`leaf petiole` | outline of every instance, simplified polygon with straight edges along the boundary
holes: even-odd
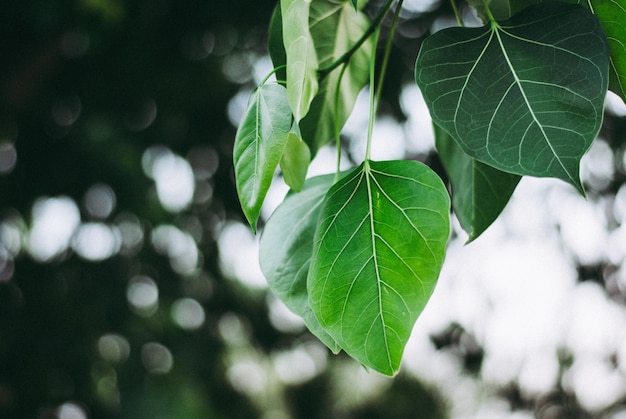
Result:
[[[278,71],[287,67],[286,64],[285,65],[281,65],[276,67],[263,79],[259,85],[259,87],[265,85],[267,81],[271,78],[271,76],[278,72]],[[286,84],[286,81],[280,80],[276,81],[280,84]]]

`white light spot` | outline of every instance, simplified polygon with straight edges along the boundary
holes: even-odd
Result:
[[[111,215],[116,205],[116,194],[110,186],[103,184],[95,184],[88,189],[83,199],[83,204],[88,214],[93,217],[99,219],[105,219]]]
[[[157,252],[168,257],[173,270],[182,275],[190,274],[196,271],[199,263],[200,255],[196,243],[191,235],[173,226],[164,225],[155,228],[152,234],[152,244]]]
[[[127,289],[127,298],[129,303],[136,313],[142,316],[147,317],[155,313],[158,307],[158,297],[159,293],[155,282],[146,276],[139,275],[132,278]]]
[[[249,227],[237,222],[227,222],[221,231],[218,238],[220,266],[225,275],[232,278],[253,289],[265,289],[267,285],[266,281],[261,271],[258,260],[259,245],[258,238],[253,235]]]
[[[17,161],[17,152],[13,144],[8,142],[0,142],[0,175],[4,175],[9,174],[13,170],[16,165]]]
[[[76,232],[72,242],[72,246],[76,253],[87,260],[96,261],[102,261],[114,255],[119,251],[121,240],[119,231],[113,229],[105,224],[99,223],[85,223],[80,226]]]
[[[142,363],[149,373],[159,375],[167,374],[173,368],[173,358],[171,353],[168,348],[161,344],[155,342],[145,343],[142,347],[141,354]]]
[[[183,298],[183,299],[176,300],[172,306],[172,317],[178,326],[186,330],[195,330],[200,328],[204,324],[205,318],[205,313],[203,308],[196,300],[189,298]]]
[[[145,173],[155,180],[158,198],[165,209],[174,213],[179,212],[187,207],[191,202],[194,194],[195,182],[194,175],[190,165],[186,160],[181,157],[174,154],[168,149],[164,147],[155,146],[147,149],[142,158],[142,163]]]
[[[123,362],[127,359],[130,353],[130,346],[127,340],[123,336],[116,334],[105,334],[100,337],[97,344],[99,353],[102,358],[107,361],[116,364]]]
[[[67,402],[60,406],[58,409],[57,415],[58,419],[87,419],[87,415],[83,408],[76,404],[71,402]]]
[[[78,208],[73,200],[67,197],[60,197],[58,198],[40,199],[35,202],[32,211],[33,224],[28,239],[28,248],[30,253],[36,261],[44,262],[48,261],[62,254],[67,248],[70,243],[71,238],[80,221],[80,214]]]

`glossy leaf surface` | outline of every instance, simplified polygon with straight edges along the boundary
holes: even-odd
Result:
[[[388,375],[394,375],[398,370],[404,348],[416,320],[432,293],[443,262],[445,249],[449,234],[449,196],[440,178],[426,166],[414,161],[366,162],[348,174],[331,188],[326,197],[315,236],[315,245],[308,277],[309,300],[313,311],[321,324],[346,352],[366,366]]]
[[[452,135],[465,152],[474,158],[500,170],[520,175],[561,178],[583,192],[579,177],[580,159],[590,146],[600,128],[603,115],[603,105],[608,83],[608,44],[597,18],[580,6],[561,3],[547,3],[529,7],[506,21],[479,28],[450,28],[435,33],[423,43],[416,63],[416,81],[423,93],[434,121]]]
[[[318,91],[317,70],[317,59],[312,39],[309,30],[309,12],[310,0],[281,0],[283,40],[286,53],[287,71],[287,86],[289,101],[294,117],[298,123],[308,112],[311,102]]]
[[[307,275],[313,249],[313,239],[323,200],[333,183],[334,175],[326,175],[308,179],[300,193],[290,193],[267,221],[262,234],[260,244],[260,266],[272,291],[291,311],[302,317],[309,330],[336,354],[340,349],[339,345],[319,324],[309,305],[307,287]]]
[[[314,153],[334,138],[335,119],[340,127],[344,125],[354,106],[358,94],[368,81],[368,74],[371,55],[371,41],[366,41],[353,55],[342,77],[340,77],[342,66],[338,67],[321,82],[319,92],[313,101],[308,115],[301,121],[300,126],[303,137]],[[368,28],[369,22],[367,17],[347,2],[340,0],[320,0],[311,3],[309,24],[320,68],[330,64],[351,48]],[[339,88],[338,104],[334,103],[337,88]]]
[[[435,126],[435,139],[440,158],[448,175],[452,188],[452,206],[462,227],[469,235],[468,242],[474,240],[486,230],[500,214],[506,205],[520,180],[520,176],[500,171],[470,157],[460,148],[449,134],[439,127]]]
[[[262,205],[272,180],[275,171],[282,157],[292,123],[292,117],[288,102],[286,88],[277,84],[267,84],[257,88],[251,96],[247,110],[236,134],[233,152],[237,192],[244,213],[253,230],[256,231],[256,226]]]

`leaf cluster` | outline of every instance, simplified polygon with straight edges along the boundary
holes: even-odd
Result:
[[[279,83],[264,83],[255,90],[236,137],[234,159],[238,193],[245,214],[254,231],[265,196],[278,166],[292,190],[267,222],[261,240],[260,263],[272,291],[295,313],[301,316],[310,330],[335,353],[342,349],[367,367],[392,376],[399,370],[403,351],[414,324],[433,291],[443,263],[450,227],[450,204],[471,241],[479,237],[502,212],[522,176],[562,178],[584,195],[579,173],[580,161],[595,139],[602,124],[604,99],[608,88],[625,99],[626,8],[617,1],[589,1],[583,5],[558,2],[536,2],[524,0],[470,2],[486,22],[479,28],[454,27],[436,32],[423,41],[415,65],[415,81],[423,93],[434,124],[436,147],[451,182],[452,199],[441,179],[425,164],[409,160],[378,162],[369,160],[371,135],[367,136],[367,152],[362,164],[349,171],[305,179],[310,158],[324,145],[336,141],[360,91],[370,82],[370,135],[376,112],[377,96],[385,74],[385,58],[377,87],[374,82],[377,34],[394,1],[388,0],[371,21],[362,11],[362,2],[342,0],[281,0],[270,23],[270,51]],[[390,38],[402,4],[397,3]]]

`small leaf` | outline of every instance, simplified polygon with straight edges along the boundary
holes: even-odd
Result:
[[[292,117],[288,103],[285,87],[275,84],[266,84],[258,88],[251,96],[247,110],[236,134],[233,154],[237,191],[243,211],[252,228],[256,233],[256,226],[262,205],[283,152],[292,123]]]
[[[606,34],[610,48],[610,63],[611,69],[609,87],[612,91],[620,96],[626,102],[626,2],[623,0],[588,0],[588,5],[593,13],[598,17]]]
[[[310,0],[281,0],[282,21],[283,29],[283,41],[286,53],[287,73],[287,87],[289,102],[297,123],[308,113],[311,102],[318,91],[317,72],[317,58],[309,30],[309,10]]]
[[[354,106],[357,96],[368,81],[369,65],[371,58],[371,41],[367,40],[353,55],[342,78],[340,78],[341,66],[329,74],[322,82],[317,96],[313,100],[309,113],[300,123],[302,138],[310,147],[313,154],[321,147],[334,139],[334,127],[336,119],[339,127],[343,127]],[[369,19],[361,12],[356,12],[349,4],[342,0],[322,0],[311,3],[309,22],[311,35],[315,46],[319,64],[321,68],[332,63],[353,46],[369,26]],[[338,105],[335,104],[335,96],[338,86],[340,90]]]
[[[509,173],[542,177],[557,177],[570,183],[584,194],[579,176],[580,159],[589,148],[600,128],[603,115],[603,105],[608,83],[608,44],[597,18],[580,6],[556,2],[531,6],[506,21],[479,28],[449,28],[436,33],[425,40],[419,53],[416,66],[416,81],[423,93],[434,121],[452,135],[465,152],[475,159]]]
[[[309,303],[320,323],[345,351],[366,366],[387,375],[393,375],[398,371],[403,351],[415,321],[431,295],[443,262],[445,249],[449,234],[449,197],[441,179],[425,165],[414,161],[366,162],[333,186],[326,196],[315,235],[315,245],[308,276]]]
[[[285,147],[283,155],[280,161],[280,165],[285,182],[291,189],[297,192],[301,190],[305,181],[307,170],[311,160],[311,155],[308,146],[302,140],[298,134],[292,131],[288,135],[287,143]]]
[[[334,175],[326,175],[308,179],[300,193],[290,193],[267,221],[260,239],[260,265],[272,291],[291,311],[302,317],[310,331],[336,354],[340,349],[337,343],[321,326],[312,312],[308,301],[307,282],[307,275],[313,249],[313,239],[324,197],[333,183]]]
[[[452,206],[462,227],[469,235],[468,242],[472,241],[482,234],[500,214],[506,205],[520,180],[520,176],[500,171],[476,160],[465,154],[449,134],[439,127],[435,125],[435,138],[437,150],[448,175],[452,186]]]

